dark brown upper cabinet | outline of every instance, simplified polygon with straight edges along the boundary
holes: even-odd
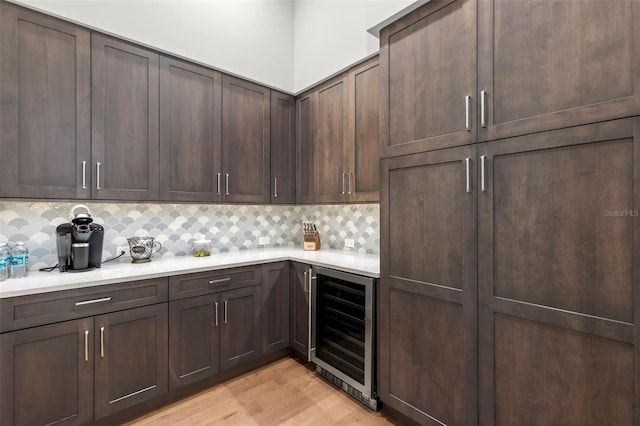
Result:
[[[309,203],[313,202],[313,158],[311,150],[315,138],[314,131],[314,117],[315,99],[316,93],[312,91],[296,98],[296,203]]]
[[[474,119],[476,111],[475,105],[477,56],[477,0],[444,0],[427,4],[417,11],[384,28],[380,37],[380,59],[382,78],[382,114],[381,141],[383,157],[396,156],[471,143],[476,139],[477,124]]]
[[[293,96],[271,90],[271,110],[270,114],[271,120],[271,152],[270,156],[271,166],[271,187],[270,198],[272,204],[288,204],[295,203],[296,176],[295,169],[295,100]]]
[[[0,137],[0,197],[88,199],[91,195],[90,158],[90,31],[66,22],[21,8],[5,2],[0,2]]]
[[[160,194],[162,200],[183,201],[216,202],[221,200],[221,189],[219,178],[221,171],[222,83],[222,75],[218,72],[186,62],[165,57],[160,57],[160,166]]]
[[[159,54],[116,39],[94,33],[91,37],[92,75],[92,196],[96,199],[141,200],[157,200],[159,196]]]
[[[343,202],[347,193],[347,182],[349,153],[346,146],[350,136],[349,101],[348,78],[341,76],[322,85],[317,90],[314,123],[315,134],[308,148],[312,163],[313,176],[312,174],[314,200],[321,203],[332,202]]]
[[[251,203],[270,203],[270,90],[262,86],[224,74],[222,81],[223,86],[222,139],[222,174],[220,178],[221,190],[224,202]]]
[[[297,97],[297,201],[301,203],[333,203],[379,201],[380,119],[380,80],[378,58],[374,57]]]
[[[349,83],[353,93],[349,100],[354,104],[350,109],[352,112],[354,133],[351,139],[353,145],[350,151],[347,192],[350,201],[359,202],[380,201],[380,178],[380,126],[381,84],[380,68],[377,56],[362,64],[349,72]]]
[[[478,97],[480,108],[479,140],[490,140],[636,115],[640,112],[640,32],[637,25],[640,20],[640,3],[632,0],[575,2],[555,1],[490,1],[479,1],[479,48]]]

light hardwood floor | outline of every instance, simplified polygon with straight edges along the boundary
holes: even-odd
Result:
[[[398,421],[387,417],[380,413],[374,413],[319,377],[312,371],[292,358],[285,358],[259,369],[191,396],[127,423],[128,426],[159,425],[332,425],[400,425]]]

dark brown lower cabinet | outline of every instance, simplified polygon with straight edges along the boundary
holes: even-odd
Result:
[[[640,425],[640,355],[638,351],[640,318],[640,156],[640,118],[607,122],[481,144],[478,153],[485,160],[486,188],[479,196],[479,322],[480,420],[485,425],[552,425],[568,424],[591,425]]]
[[[158,304],[94,317],[95,319],[94,345],[95,349],[95,419],[100,418],[151,399],[168,391],[167,370],[168,321],[166,304]]]
[[[378,392],[384,403],[422,424],[471,425],[477,423],[477,304],[476,280],[477,238],[476,217],[477,195],[476,179],[471,177],[476,169],[476,146],[467,146],[384,160],[382,164],[381,209],[381,271],[378,324],[379,334]]]
[[[220,316],[221,310],[219,294],[211,294],[202,296],[172,301],[169,304],[169,385],[172,389],[194,382],[219,373],[219,337],[221,322]]]
[[[167,392],[167,304],[157,304],[103,315],[26,329],[0,335],[1,406],[0,423],[4,425],[84,424],[156,397]]]
[[[290,269],[289,262],[279,262],[275,263],[262,265],[262,284],[261,288],[262,294],[262,353],[263,355],[289,347],[289,317]]]
[[[257,359],[261,353],[261,309],[260,284],[211,294],[176,300],[169,302],[169,372],[170,388],[174,389]]]
[[[257,360],[261,352],[261,331],[260,314],[261,310],[260,291],[260,286],[251,286],[227,291],[220,294],[223,308],[222,323],[220,334],[220,371],[224,371],[251,361]]]
[[[309,308],[310,298],[309,288],[310,266],[305,264],[291,262],[290,275],[290,347],[308,360],[309,358],[309,335],[310,319]]]
[[[0,335],[0,425],[43,425],[48,424],[75,425],[89,423],[93,418],[94,365],[93,359],[94,347],[93,337],[94,321],[92,317],[8,333]]]

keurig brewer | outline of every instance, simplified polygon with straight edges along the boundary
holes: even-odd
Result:
[[[72,223],[65,223],[56,227],[56,237],[60,272],[78,272],[87,271],[101,267],[102,252],[104,235],[104,228],[100,225],[94,223],[89,208],[84,205],[80,204],[72,207],[69,218]],[[79,209],[84,209],[84,212],[75,212]]]

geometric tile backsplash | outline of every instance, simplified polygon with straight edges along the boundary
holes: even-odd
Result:
[[[163,247],[154,257],[169,257],[191,255],[192,242],[203,237],[212,241],[212,253],[259,248],[259,237],[270,236],[270,247],[293,247],[302,245],[302,222],[311,222],[316,224],[320,232],[322,246],[337,249],[343,249],[345,238],[355,239],[355,248],[346,250],[379,255],[380,236],[379,221],[379,204],[327,205],[214,205],[192,204],[114,203],[87,202],[96,223],[101,224],[105,229],[103,260],[116,255],[117,246],[127,246],[127,238],[134,236],[153,236]],[[54,236],[56,226],[69,221],[68,215],[75,202],[31,202],[9,201],[0,203],[0,242],[25,241],[30,251],[29,270],[57,264],[57,250]]]

